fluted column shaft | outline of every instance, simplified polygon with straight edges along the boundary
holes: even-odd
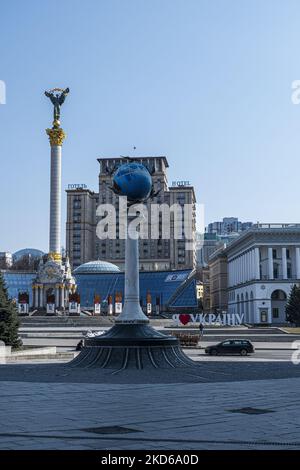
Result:
[[[50,222],[49,245],[49,253],[60,253],[61,249],[61,159],[62,147],[57,145],[55,146],[51,146],[51,169],[50,192]]]

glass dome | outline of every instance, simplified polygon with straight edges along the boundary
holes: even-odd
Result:
[[[24,248],[26,249],[22,249],[14,253],[13,256],[14,261],[18,261],[20,259],[24,256],[28,256],[29,255],[33,257],[34,258],[41,258],[43,257],[45,253],[42,251],[37,249],[29,248]]]
[[[104,261],[99,260],[95,260],[95,261],[88,262],[83,264],[79,266],[74,270],[74,274],[86,274],[90,273],[95,274],[97,273],[120,272],[120,268],[117,266],[111,263]]]

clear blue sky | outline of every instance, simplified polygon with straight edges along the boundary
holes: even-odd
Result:
[[[189,180],[195,185],[198,202],[205,203],[206,223],[227,216],[237,216],[242,220],[266,222],[300,222],[299,208],[300,190],[300,107],[291,103],[291,82],[300,78],[300,2],[296,0],[120,0],[25,0],[2,0],[0,7],[0,79],[7,83],[7,105],[0,105],[1,207],[0,251],[13,251],[27,246],[48,250],[49,174],[49,145],[44,129],[51,124],[52,112],[51,105],[43,95],[44,90],[55,86],[70,87],[71,91],[62,110],[62,124],[68,136],[63,148],[63,188],[69,183],[85,183],[96,191],[98,171],[97,157],[129,154],[134,144],[139,155],[167,155],[170,164],[169,179]],[[63,194],[63,223],[65,219],[65,194]]]

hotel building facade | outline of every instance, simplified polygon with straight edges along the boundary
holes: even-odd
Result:
[[[119,216],[119,197],[110,189],[112,185],[112,174],[119,165],[125,162],[123,158],[99,158],[98,162],[100,166],[99,177],[99,192],[93,192],[86,188],[67,189],[66,249],[73,269],[89,261],[100,259],[115,264],[123,271],[125,264],[125,240],[120,237]],[[195,247],[196,225],[195,195],[193,187],[185,183],[168,186],[167,175],[168,162],[165,156],[150,157],[138,157],[133,159],[147,166],[152,175],[155,197],[146,203],[149,210],[151,204],[166,205],[171,208],[175,203],[182,211],[182,216],[189,233],[183,231],[180,238],[175,238],[174,213],[170,210],[170,234],[169,238],[163,238],[161,214],[158,223],[158,231],[159,235],[157,239],[151,239],[150,235],[152,226],[156,223],[152,218],[151,210],[148,211],[148,238],[140,240],[139,246],[140,264],[140,269],[146,271],[160,271],[192,269],[196,266],[196,251]],[[116,224],[116,235],[115,239],[108,238],[104,239],[98,239],[96,232],[97,225],[101,219],[96,213],[97,207],[102,204],[111,204],[115,207],[117,219]],[[188,204],[191,209],[188,213],[184,213],[183,207]]]

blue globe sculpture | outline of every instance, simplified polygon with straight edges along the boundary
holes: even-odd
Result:
[[[139,163],[135,162],[127,163],[120,166],[116,171],[113,176],[113,189],[115,193],[121,196],[125,196],[131,201],[144,201],[150,196],[152,188],[152,179],[150,174],[147,168],[143,165]]]

